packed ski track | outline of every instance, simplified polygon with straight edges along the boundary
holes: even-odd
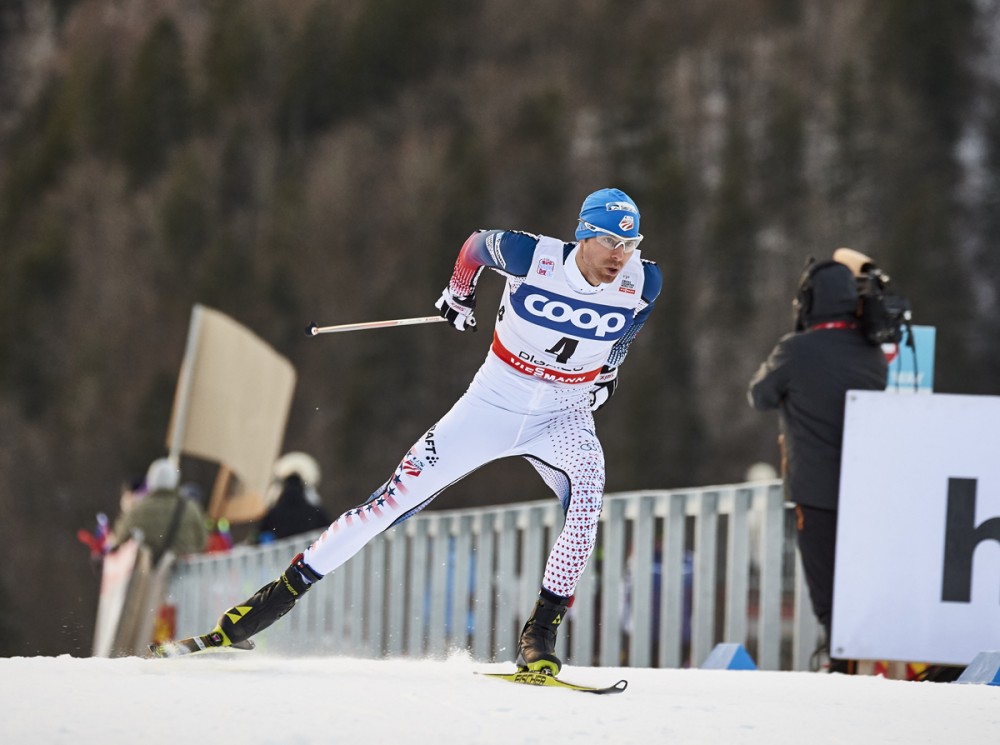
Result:
[[[603,696],[552,688],[537,688],[495,680],[474,673],[510,671],[511,665],[476,663],[461,655],[445,660],[367,660],[339,657],[282,658],[255,650],[166,659],[43,657],[0,658],[0,742],[15,744],[175,745],[180,742],[252,745],[291,743],[462,743],[673,743],[780,744],[994,742],[1000,734],[1000,686],[905,682],[869,677],[780,672],[565,667],[562,676],[576,683],[604,686],[626,678],[629,688],[621,695]]]

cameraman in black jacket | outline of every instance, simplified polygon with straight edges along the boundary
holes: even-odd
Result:
[[[849,267],[834,261],[810,262],[803,273],[793,307],[796,314],[796,331],[781,338],[749,383],[748,398],[755,410],[779,410],[782,468],[787,498],[796,504],[798,545],[814,612],[824,629],[829,644],[831,628],[838,499],[846,394],[847,390],[885,390],[888,364],[880,346],[870,343],[858,327],[858,295],[856,278]],[[831,658],[830,672],[852,672],[850,661]]]

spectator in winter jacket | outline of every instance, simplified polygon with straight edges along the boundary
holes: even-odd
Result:
[[[151,551],[156,562],[168,549],[179,555],[202,552],[207,536],[206,520],[202,509],[196,501],[182,497],[178,490],[179,470],[169,459],[163,458],[155,461],[149,467],[146,478],[147,494],[118,518],[114,532],[116,546],[123,543],[136,531],[141,532],[143,542]]]
[[[250,542],[267,543],[277,539],[298,535],[327,527],[332,520],[321,505],[319,496],[316,490],[320,482],[321,474],[319,466],[315,459],[307,453],[295,451],[285,454],[274,463],[273,478],[267,494],[267,501],[270,507],[257,526]]]
[[[882,390],[886,387],[887,363],[881,348],[867,340],[857,324],[858,293],[855,276],[847,266],[833,261],[812,262],[805,268],[793,306],[796,312],[796,332],[783,336],[749,383],[748,399],[753,408],[763,411],[778,409],[782,448],[782,468],[787,498],[797,506],[797,541],[814,612],[824,629],[829,644],[831,627],[838,500],[846,394],[848,390]],[[830,671],[848,672],[848,661],[831,659]]]
[[[258,527],[257,542],[264,543],[324,528],[330,524],[331,519],[322,506],[310,502],[306,495],[306,484],[298,473],[292,473],[283,480],[281,491],[275,503],[263,517]]]

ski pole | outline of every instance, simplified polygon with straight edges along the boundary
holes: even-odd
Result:
[[[306,327],[305,331],[308,336],[314,336],[319,334],[334,333],[362,330],[441,322],[447,319],[440,316],[428,316],[399,319],[328,326],[318,326],[315,322],[311,323]]]

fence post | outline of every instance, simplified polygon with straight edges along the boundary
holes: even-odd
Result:
[[[386,652],[388,656],[398,656],[403,653],[405,641],[406,615],[406,553],[407,535],[405,526],[396,526],[383,534],[389,542],[388,617]]]
[[[366,622],[365,595],[366,569],[370,552],[370,544],[363,547],[343,568],[348,572],[350,587],[350,600],[348,608],[349,614],[348,619],[350,631],[349,638],[352,655],[369,656],[366,646],[367,642],[364,634]]]
[[[656,573],[654,544],[655,538],[655,499],[650,496],[644,495],[635,500],[636,508],[633,532],[633,549],[629,561],[629,573],[631,592],[631,632],[629,646],[629,665],[646,668],[651,665],[652,627],[655,618],[652,601],[654,583],[658,581]]]
[[[476,575],[473,605],[474,628],[473,633],[473,655],[477,660],[490,661],[495,660],[493,637],[495,615],[493,611],[497,591],[494,587],[494,569],[496,537],[495,532],[496,512],[486,512],[479,515],[476,521],[477,538],[476,545]]]
[[[431,553],[428,598],[429,606],[427,635],[428,639],[428,654],[432,656],[443,657],[445,653],[447,599],[451,560],[449,553],[449,546],[451,534],[451,517],[445,513],[425,517],[433,528],[433,537],[431,541]]]
[[[595,592],[594,576],[596,572],[596,558],[592,557],[576,586],[574,605],[569,612],[572,623],[571,632],[571,658],[574,665],[589,666],[594,664],[595,637],[594,624],[595,604],[594,600]]]
[[[412,656],[420,656],[424,653],[425,625],[426,616],[425,605],[427,586],[428,538],[429,526],[428,520],[411,518],[412,527],[408,530],[411,540],[411,551],[409,587],[408,627],[406,653]]]
[[[751,490],[741,487],[732,493],[733,501],[732,509],[728,517],[727,546],[726,616],[723,642],[747,644],[749,575],[750,563],[748,514],[751,503]]]
[[[518,514],[516,509],[504,509],[501,518],[501,529],[499,539],[499,546],[497,580],[497,611],[495,620],[496,632],[495,652],[498,659],[514,659],[514,647],[519,629],[515,629],[514,618],[530,611],[530,607],[522,610],[517,604],[519,580],[516,569],[517,547],[517,520]]]
[[[451,632],[450,643],[456,649],[466,649],[468,640],[469,605],[471,566],[474,562],[475,558],[472,552],[473,518],[471,514],[463,514],[458,519],[457,533],[455,537],[453,563],[453,586],[451,604],[449,611]]]
[[[519,522],[523,523],[521,555],[520,591],[517,608],[532,608],[539,592],[544,569],[544,560],[547,554],[544,544],[544,536],[543,507],[536,505],[521,509]]]
[[[780,670],[781,615],[782,563],[784,543],[784,504],[781,486],[768,486],[764,495],[765,506],[762,524],[761,549],[760,590],[757,663],[762,670]]]
[[[621,654],[621,605],[620,588],[624,570],[625,538],[624,499],[611,499],[608,505],[608,516],[604,527],[604,536],[602,562],[601,595],[601,629],[600,664],[606,666],[618,666],[622,665]]]
[[[685,591],[684,582],[686,505],[687,497],[682,491],[665,496],[667,514],[665,519],[662,555],[661,625],[660,634],[659,663],[661,667],[681,668],[683,664],[683,652],[685,612]]]
[[[698,666],[707,658],[714,645],[716,578],[716,557],[718,521],[718,493],[714,491],[703,492],[696,506],[696,534],[694,552],[694,562],[692,618],[691,666]]]

